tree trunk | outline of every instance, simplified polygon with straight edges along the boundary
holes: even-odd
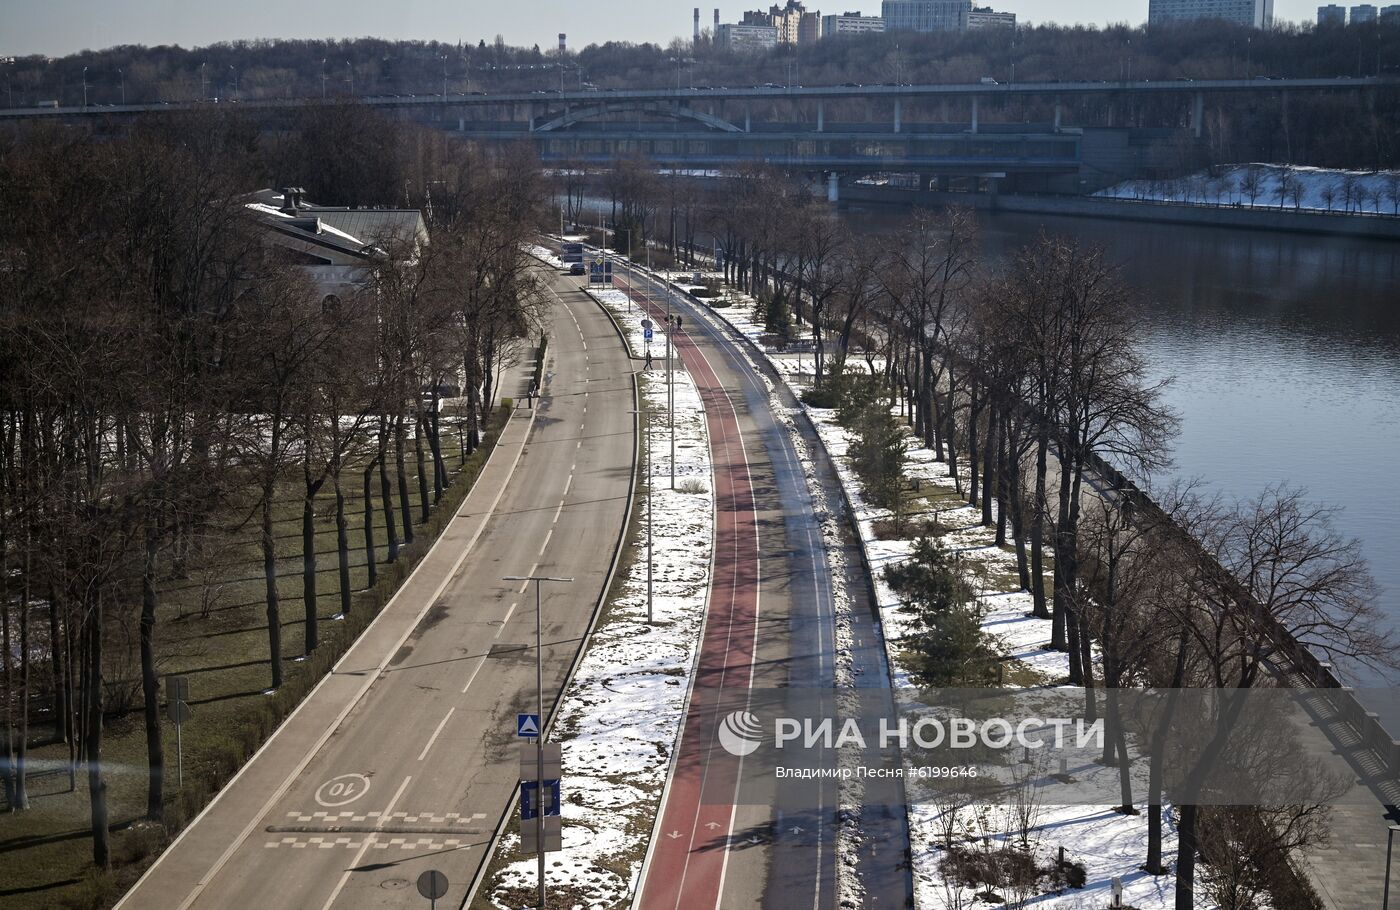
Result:
[[[1162,802],[1163,766],[1165,747],[1173,721],[1177,700],[1177,694],[1185,678],[1186,655],[1189,638],[1189,628],[1183,625],[1179,633],[1175,667],[1163,715],[1154,731],[1150,755],[1148,794],[1148,846],[1144,868],[1149,874],[1160,875],[1167,871],[1162,863],[1162,825],[1163,809]]]
[[[1055,530],[1053,547],[1055,563],[1054,568],[1052,630],[1051,649],[1070,652],[1070,681],[1073,686],[1078,684],[1075,668],[1078,659],[1070,648],[1068,615],[1072,593],[1068,587],[1065,574],[1068,562],[1073,557],[1067,551],[1068,517],[1071,486],[1069,466],[1065,462],[1065,456],[1062,451],[1059,456],[1061,469],[1058,496],[1058,519]]]
[[[281,649],[280,604],[277,586],[276,565],[276,546],[273,525],[273,482],[269,479],[264,483],[261,516],[261,545],[265,582],[266,616],[267,620],[271,671],[271,689],[279,689],[283,682],[283,673]]]
[[[13,654],[8,586],[9,574],[6,558],[8,554],[7,543],[3,523],[0,523],[0,649],[0,669],[3,673],[3,691],[5,722],[4,732],[5,736],[3,762],[0,766],[0,779],[3,783],[7,806],[11,812],[17,807],[16,782],[23,772],[16,753],[16,726],[14,714],[14,703]]]
[[[981,504],[981,518],[983,526],[988,527],[998,524],[997,545],[1005,544],[1004,523],[997,522],[993,514],[993,503],[994,493],[999,489],[999,470],[1001,445],[1001,427],[997,406],[993,404],[988,408],[986,441],[984,448],[983,479],[983,492]]]
[[[976,383],[970,383],[969,388],[969,414],[968,429],[970,482],[967,503],[972,506],[977,506],[981,497],[981,461],[979,457],[978,426],[981,411],[984,405],[982,399],[978,396]]]
[[[395,462],[400,509],[403,531],[404,544],[411,544],[414,538],[411,515],[410,497],[406,472],[405,451],[404,417],[399,415],[395,417]]]
[[[388,551],[388,561],[392,563],[397,559],[399,551],[399,542],[397,534],[392,489],[388,471],[389,456],[388,447],[389,422],[387,417],[381,418],[378,438],[379,450],[377,459],[379,471],[381,502],[386,532],[386,543]]]
[[[338,584],[340,599],[340,617],[349,616],[351,611],[351,584],[347,520],[345,512],[345,498],[340,477],[341,467],[338,453],[331,474],[335,499],[335,520],[337,536]]]
[[[1047,478],[1048,432],[1043,426],[1038,435],[1034,504],[1031,518],[1030,539],[1031,574],[1030,589],[1033,599],[1033,616],[1044,619],[1051,618],[1046,602],[1043,586],[1043,551],[1045,518],[1048,508],[1046,488]]]
[[[1197,817],[1197,807],[1193,805],[1179,805],[1178,838],[1178,849],[1176,871],[1175,910],[1195,910],[1194,893],[1194,876],[1197,847],[1196,827]]]
[[[434,504],[440,503],[443,492],[449,481],[442,453],[438,391],[436,383],[432,392],[428,439],[434,468],[433,499]]]
[[[377,584],[377,560],[374,536],[373,476],[377,464],[381,463],[381,459],[377,457],[368,464],[363,473],[363,485],[364,519],[363,530],[368,586],[372,588]]]
[[[50,584],[48,600],[51,681],[55,702],[54,712],[55,716],[54,734],[55,742],[69,743],[72,737],[69,682],[63,659],[65,636],[59,617],[59,610],[56,593]]]
[[[1131,765],[1128,753],[1125,729],[1122,721],[1118,690],[1116,686],[1107,692],[1109,720],[1107,725],[1111,730],[1112,740],[1117,752],[1117,764],[1119,771],[1120,795],[1120,811],[1124,814],[1134,814],[1131,777]]]
[[[107,795],[107,785],[102,776],[103,690],[102,672],[103,604],[101,591],[94,595],[85,623],[86,660],[85,665],[85,720],[83,760],[87,771],[91,821],[93,862],[99,869],[106,870],[110,867],[110,852]]]
[[[417,482],[420,500],[420,525],[428,522],[430,512],[429,489],[427,471],[423,441],[423,412],[420,404],[415,413],[413,443],[417,474]]]
[[[315,521],[315,498],[320,485],[319,481],[312,484],[308,473],[303,499],[302,526],[303,570],[303,600],[305,629],[303,654],[308,656],[316,649],[318,642],[318,627],[317,600],[318,596]]]
[[[31,583],[30,542],[26,528],[19,605],[19,646],[20,656],[18,728],[18,742],[15,750],[16,758],[15,801],[12,805],[21,812],[30,808],[27,786],[27,757],[29,733],[30,691],[31,666],[30,661],[30,623]]]
[[[140,658],[148,768],[148,785],[146,817],[149,821],[163,822],[163,783],[164,765],[162,735],[159,708],[159,692],[154,641],[158,598],[156,589],[157,563],[161,530],[157,516],[149,514],[147,518],[142,585],[142,607],[140,621]]]
[[[963,495],[963,485],[958,466],[956,430],[956,387],[954,374],[951,369],[947,372],[948,384],[948,391],[946,397],[946,412],[943,416],[946,423],[947,458],[950,476],[953,480],[955,489],[959,495]]]

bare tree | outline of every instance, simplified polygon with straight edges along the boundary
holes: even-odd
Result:
[[[1200,528],[1205,557],[1193,585],[1199,607],[1191,612],[1189,627],[1195,648],[1204,656],[1207,684],[1223,694],[1197,761],[1186,779],[1180,804],[1176,907],[1189,910],[1194,899],[1198,807],[1192,802],[1207,770],[1226,752],[1245,708],[1247,691],[1272,674],[1289,672],[1296,648],[1336,662],[1392,670],[1396,665],[1393,637],[1382,629],[1374,602],[1375,586],[1361,554],[1359,541],[1342,538],[1333,525],[1333,510],[1309,502],[1302,491],[1278,485],[1219,514]]]

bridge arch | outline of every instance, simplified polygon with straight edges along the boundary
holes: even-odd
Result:
[[[660,101],[634,101],[618,100],[574,109],[536,126],[534,132],[555,131],[565,129],[575,124],[602,117],[612,113],[651,113],[677,120],[691,120],[721,132],[745,132],[740,127],[714,115],[679,104],[672,104]]]

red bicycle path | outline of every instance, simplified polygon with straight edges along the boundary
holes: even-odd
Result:
[[[758,613],[759,549],[752,478],[734,404],[706,357],[685,331],[678,331],[671,337],[679,358],[691,376],[704,403],[714,476],[716,514],[713,571],[697,666],[673,771],[657,823],[658,833],[645,869],[638,907],[642,910],[712,910],[719,904],[728,854],[741,761],[719,745],[714,736],[721,714],[733,709],[752,685]],[[659,322],[666,312],[645,294],[629,288],[626,292]]]

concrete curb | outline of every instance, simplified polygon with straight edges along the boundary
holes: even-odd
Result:
[[[598,600],[594,608],[579,648],[544,722],[544,735],[548,736],[554,725],[559,705],[572,682],[582,661],[585,657],[600,615],[608,600],[627,537],[631,514],[635,504],[641,437],[638,429],[641,415],[637,415],[633,425],[634,439],[632,450],[631,472],[627,496],[626,517],[619,532],[612,561]],[[470,884],[459,909],[465,910],[472,904],[491,866],[495,852],[507,826],[514,816],[519,800],[520,790],[518,785],[497,822],[485,851],[485,856]],[[639,408],[639,395],[636,372],[631,373],[634,410]],[[626,340],[614,319],[613,323],[626,349]]]

